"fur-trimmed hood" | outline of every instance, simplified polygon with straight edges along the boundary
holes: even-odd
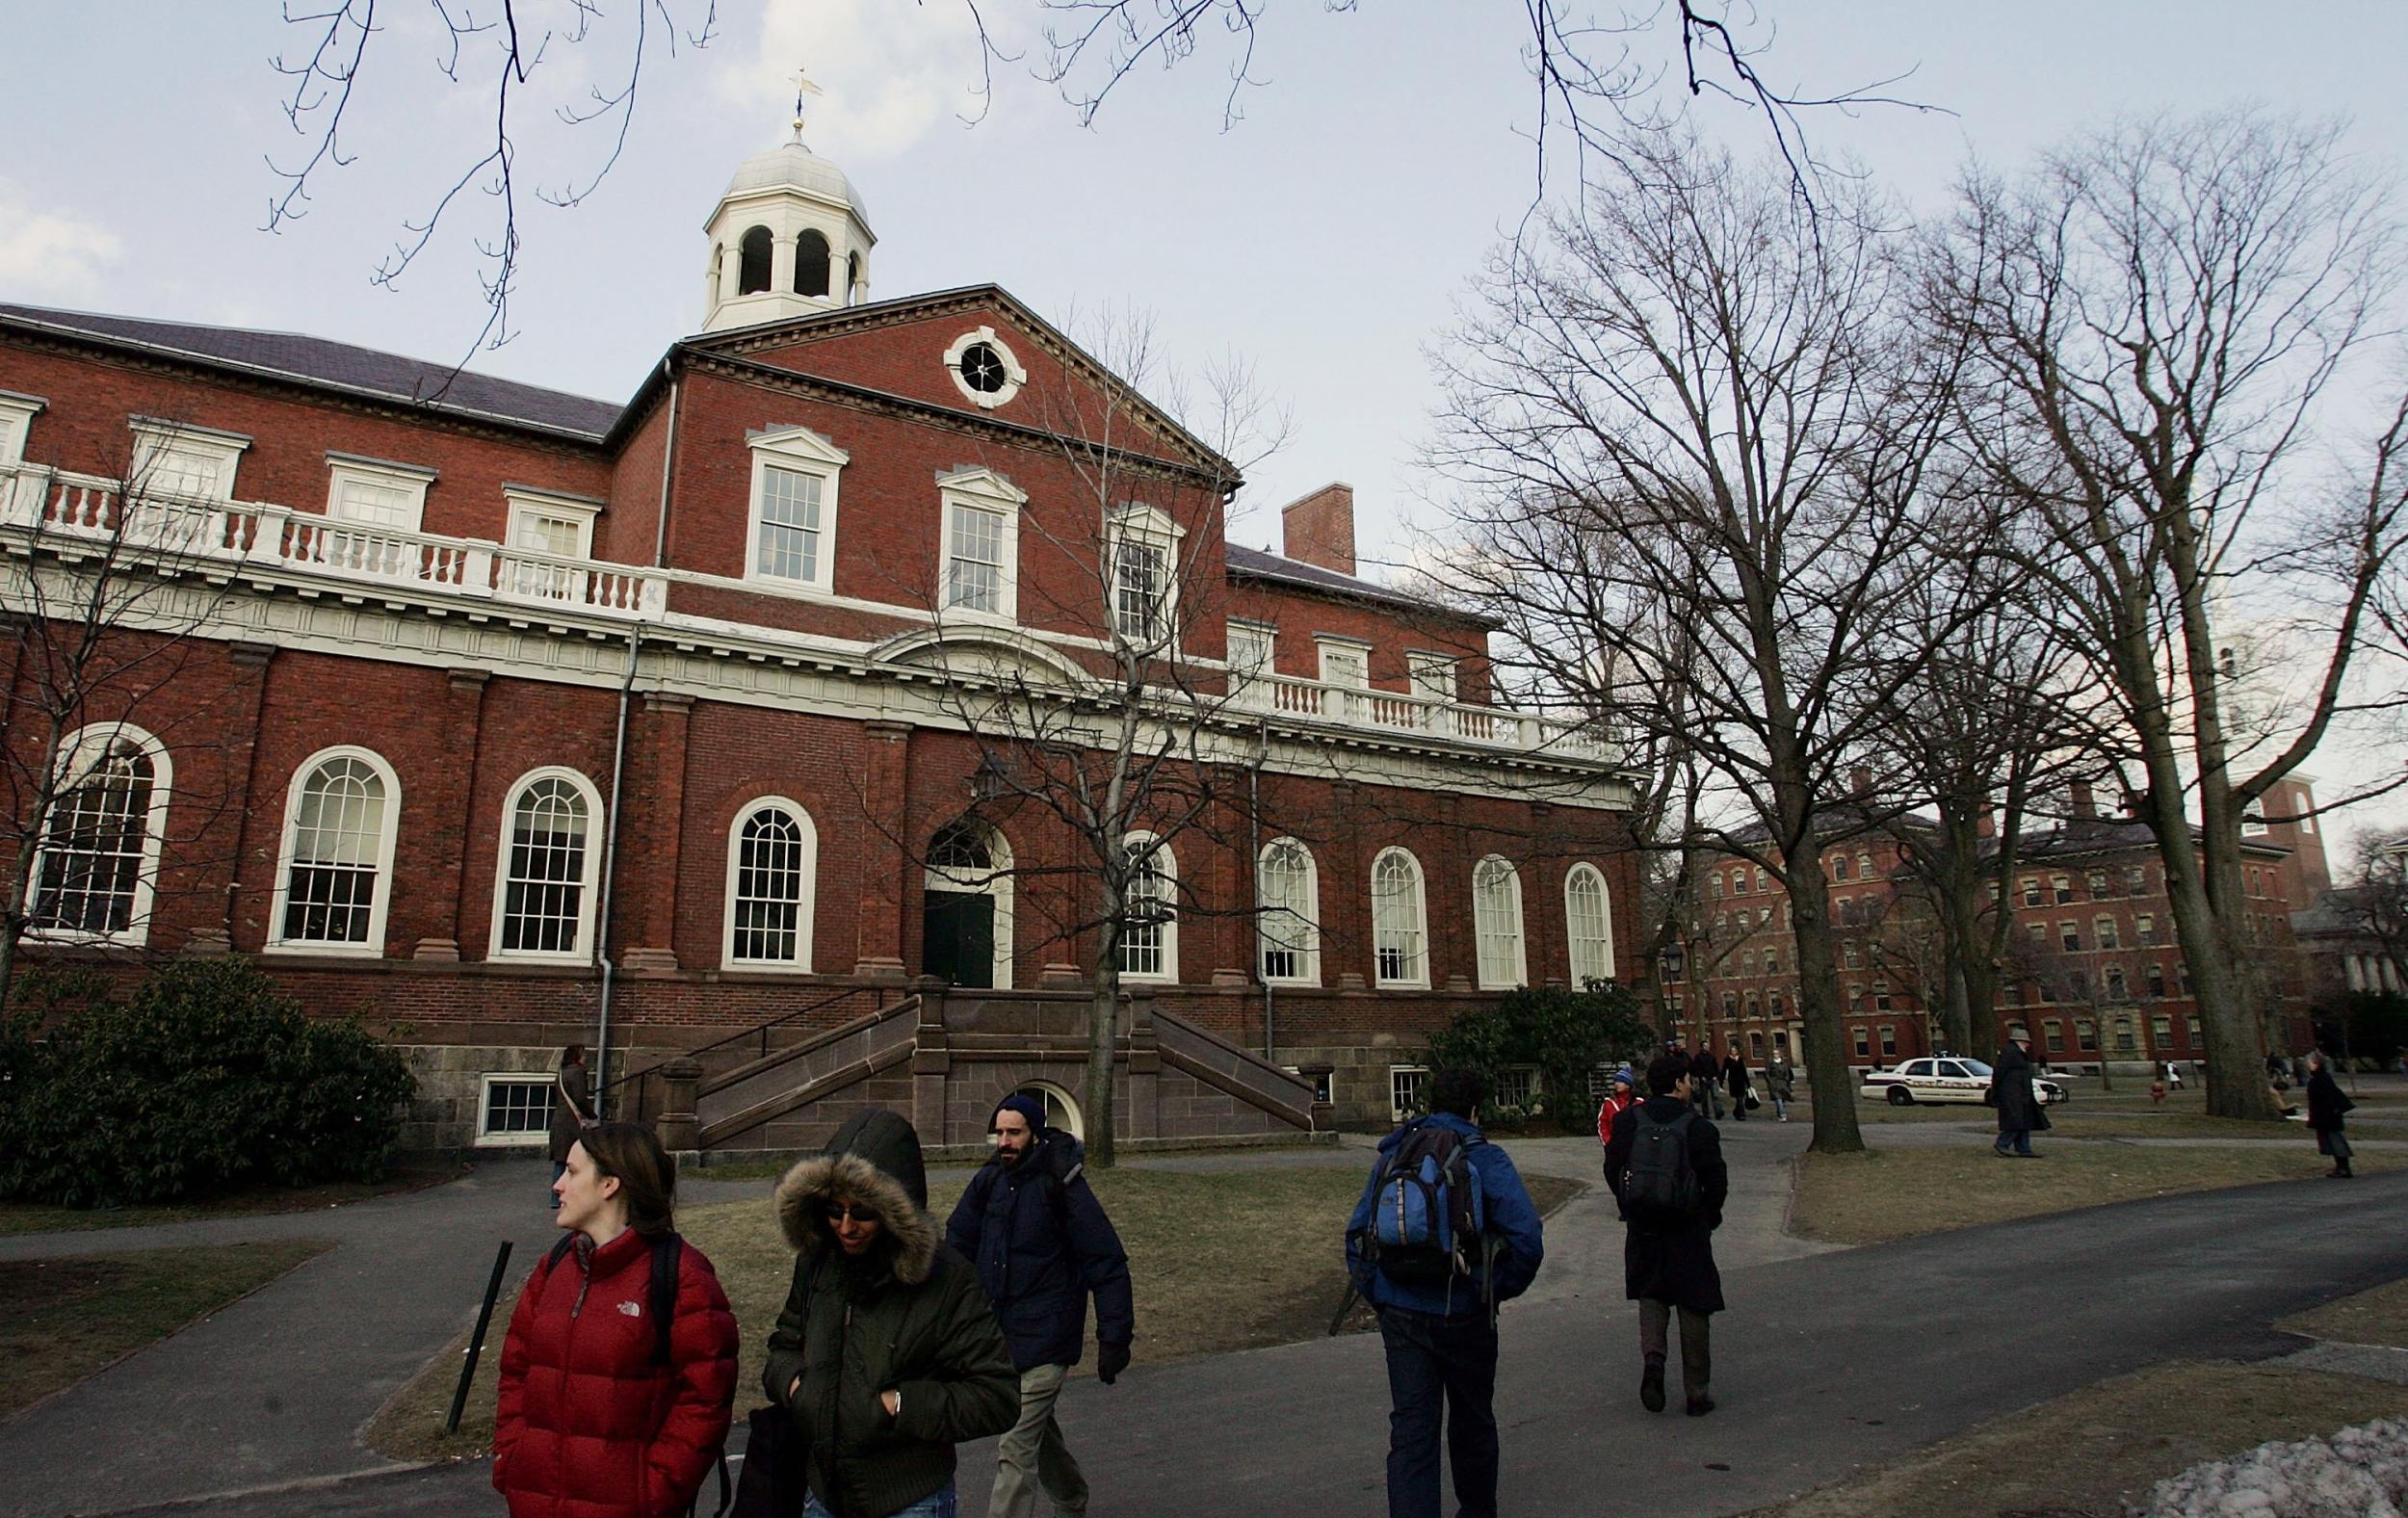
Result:
[[[837,1245],[821,1210],[839,1194],[877,1209],[883,1222],[875,1247],[886,1251],[896,1279],[914,1286],[929,1278],[940,1238],[938,1227],[925,1209],[925,1181],[916,1131],[899,1114],[880,1110],[857,1115],[840,1130],[824,1154],[797,1163],[779,1183],[774,1199],[778,1222],[791,1247],[814,1257],[834,1257]]]

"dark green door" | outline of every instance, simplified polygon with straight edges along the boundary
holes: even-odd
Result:
[[[931,891],[925,893],[923,972],[966,988],[992,988],[994,984],[994,898],[986,894]]]

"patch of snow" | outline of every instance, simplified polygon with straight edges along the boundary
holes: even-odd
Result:
[[[2146,1504],[2126,1506],[2127,1518],[2401,1518],[2408,1507],[2408,1422],[2383,1420],[2343,1429],[2328,1438],[2268,1443],[2231,1458],[2204,1463],[2158,1483]]]

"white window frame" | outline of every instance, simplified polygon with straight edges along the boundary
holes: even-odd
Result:
[[[1408,650],[1406,654],[1409,693],[1418,697],[1451,704],[1458,702],[1458,659],[1454,656],[1435,651]]]
[[[591,780],[574,768],[546,765],[518,775],[506,793],[501,810],[499,839],[493,866],[492,908],[488,935],[488,957],[509,962],[584,963],[591,957],[600,863],[606,821],[600,793]],[[504,949],[503,944],[514,819],[520,800],[533,786],[550,779],[566,780],[580,795],[587,809],[582,878],[579,883],[578,927],[572,946],[565,950]]]
[[[0,390],[0,467],[12,466],[23,462],[33,418],[48,406],[45,398],[14,392]]]
[[[752,432],[747,437],[751,462],[746,533],[744,548],[744,579],[772,586],[807,589],[833,594],[833,573],[838,540],[840,474],[851,457],[827,437],[808,428],[798,426]],[[761,551],[768,469],[777,468],[818,479],[821,489],[815,563],[808,577],[774,574],[761,568]]]
[[[1178,979],[1178,875],[1176,858],[1169,846],[1150,831],[1137,830],[1124,835],[1123,848],[1129,853],[1151,847],[1146,865],[1161,884],[1158,899],[1167,903],[1168,910],[1160,921],[1142,925],[1124,922],[1117,949],[1122,957],[1120,979],[1152,983],[1175,983]],[[1159,967],[1153,970],[1131,969],[1126,961],[1132,942],[1128,934],[1133,927],[1147,927],[1158,936]],[[1139,881],[1131,880],[1131,904],[1136,902]]]
[[[1419,1102],[1409,1104],[1403,1100],[1408,1086],[1416,1098],[1424,1091],[1432,1073],[1427,1066],[1417,1064],[1390,1064],[1389,1071],[1392,1120],[1402,1122]]]
[[[127,492],[141,497],[152,494],[148,482],[163,463],[180,458],[195,462],[206,461],[217,466],[215,487],[191,498],[224,502],[234,500],[235,481],[242,454],[252,444],[248,435],[157,418],[136,416],[129,423],[134,440]]]
[[[1005,476],[980,466],[936,475],[939,491],[939,563],[935,600],[945,617],[1016,623],[1020,518],[1029,497]],[[995,519],[998,525],[998,606],[990,611],[953,604],[954,524],[955,511],[978,511]]]
[[[1429,942],[1426,915],[1426,874],[1412,851],[1399,845],[1379,850],[1373,861],[1370,877],[1374,983],[1379,987],[1426,988],[1431,983]],[[1411,870],[1410,923],[1382,922],[1380,877],[1383,864],[1400,859]],[[1385,939],[1391,929],[1412,933],[1412,950],[1409,957],[1400,952],[1400,973],[1394,977],[1384,973],[1381,967],[1389,947]]]
[[[371,533],[387,532],[415,534],[422,533],[427,490],[438,474],[433,469],[331,452],[325,455],[328,469],[328,486],[326,507],[327,518]],[[352,484],[398,492],[406,501],[401,520],[386,522],[344,514],[344,489]]]
[[[265,953],[366,957],[383,957],[389,906],[395,886],[393,865],[403,797],[396,771],[380,754],[361,746],[342,745],[320,749],[304,758],[295,769],[287,787],[281,824],[281,842],[272,902],[268,935],[263,948]],[[338,759],[354,759],[373,771],[384,788],[381,824],[376,850],[376,889],[370,907],[366,939],[357,943],[285,937],[300,802],[305,782],[323,767]]]
[[[1256,948],[1258,972],[1265,981],[1276,984],[1320,984],[1321,979],[1318,882],[1318,864],[1312,850],[1295,837],[1282,836],[1265,844],[1257,858],[1256,899],[1259,906]],[[1271,903],[1264,887],[1264,867],[1276,851],[1292,851],[1302,862],[1300,894],[1304,900],[1300,913],[1292,903]],[[1294,974],[1275,976],[1269,973],[1268,956],[1274,949],[1295,955],[1297,968]],[[1269,941],[1273,929],[1272,918],[1275,912],[1296,941],[1274,945]]]
[[[1334,1105],[1334,1068],[1323,1069],[1307,1078],[1299,1066],[1290,1064],[1281,1066],[1289,1073],[1309,1081],[1313,1090],[1313,1100],[1316,1105]]]
[[[100,946],[138,947],[145,946],[164,841],[172,781],[172,760],[165,745],[149,731],[126,722],[90,724],[65,737],[58,749],[52,813],[72,796],[120,741],[131,742],[152,764],[152,780],[126,929],[96,931],[64,927],[39,927],[31,920],[42,898],[44,865],[49,856],[50,818],[40,827],[26,899],[29,921],[23,935],[33,941]]]
[[[1572,986],[1584,989],[1589,980],[1610,981],[1615,980],[1615,957],[1613,938],[1610,887],[1603,871],[1592,863],[1577,862],[1566,872],[1564,889],[1567,950]],[[1592,975],[1589,966],[1584,965],[1580,915],[1574,904],[1575,881],[1593,878],[1596,886],[1598,906],[1603,931],[1602,939],[1591,940],[1602,946],[1602,973]]]
[[[818,855],[816,823],[808,809],[789,797],[772,795],[760,797],[739,808],[731,822],[727,836],[721,963],[730,969],[806,975],[812,971]],[[746,957],[738,955],[738,885],[742,872],[742,847],[746,827],[755,818],[772,809],[785,813],[798,825],[799,887],[793,903],[797,911],[795,955],[791,960]]]
[[[1166,511],[1149,504],[1131,502],[1115,510],[1107,525],[1104,548],[1106,629],[1112,643],[1174,654],[1178,646],[1178,621],[1184,565],[1181,559],[1184,531]],[[1160,595],[1159,627],[1152,637],[1137,637],[1124,630],[1120,607],[1122,545],[1133,540],[1162,552],[1164,581]]]
[[[557,1081],[553,1076],[525,1072],[487,1072],[481,1076],[477,1104],[477,1124],[474,1147],[484,1149],[537,1148],[548,1145],[550,1119]],[[541,1109],[544,1120],[535,1130],[512,1133],[495,1133],[486,1127],[492,1090],[501,1086],[540,1087],[545,1096]]]
[[[604,503],[589,497],[566,495],[521,486],[504,485],[504,494],[508,509],[506,547],[514,552],[553,554],[551,550],[528,548],[519,541],[522,525],[532,518],[543,517],[572,523],[578,532],[574,551],[564,556],[587,561],[592,557],[593,527]]]
[[[1246,618],[1230,618],[1227,623],[1224,641],[1225,662],[1232,679],[1233,689],[1240,689],[1275,674],[1277,633],[1275,625]],[[1260,659],[1249,662],[1239,657],[1238,646],[1242,639],[1252,639],[1260,647]]]
[[[982,326],[955,338],[943,354],[943,364],[955,388],[974,406],[990,410],[1008,403],[1028,381],[1028,373],[1009,347],[999,337],[991,327]],[[982,343],[993,350],[1004,365],[1007,380],[1001,389],[991,393],[977,390],[964,380],[960,370],[961,360],[971,347]]]
[[[1318,660],[1317,673],[1320,684],[1349,690],[1370,690],[1370,660],[1374,645],[1359,640],[1330,635],[1317,635]],[[1332,670],[1333,653],[1342,662],[1351,659],[1359,661],[1360,680],[1335,678]]]
[[[1527,950],[1520,875],[1510,860],[1493,853],[1480,859],[1473,869],[1472,887],[1477,970],[1481,990],[1506,990],[1528,985]]]

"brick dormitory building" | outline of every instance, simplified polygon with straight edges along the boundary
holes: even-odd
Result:
[[[58,747],[59,804],[12,827],[39,833],[26,957],[135,972],[165,955],[247,954],[313,1012],[355,1013],[409,1053],[421,1081],[413,1145],[537,1143],[559,1044],[607,1037],[613,1076],[700,1049],[695,1140],[709,1148],[810,1144],[864,1101],[911,1112],[931,1143],[975,1143],[997,1096],[1036,1087],[1080,1121],[1089,935],[1077,847],[1042,807],[995,804],[979,704],[999,688],[1074,719],[1123,642],[1176,619],[1164,680],[1209,698],[1190,736],[1239,821],[1177,834],[1148,882],[1176,911],[1128,936],[1116,1113],[1133,1139],[1387,1121],[1429,1030],[1511,985],[1613,977],[1636,895],[1626,777],[1611,748],[1578,726],[1491,705],[1484,626],[1358,575],[1349,491],[1333,485],[1288,509],[1282,555],[1224,543],[1231,467],[999,287],[870,300],[873,233],[847,176],[795,139],[744,164],[712,212],[703,330],[671,343],[624,403],[589,400],[296,334],[0,305],[0,552],[13,612],[71,617],[77,589],[115,586],[89,700]],[[39,773],[44,660],[74,641],[16,637],[7,749],[18,772]],[[653,1115],[677,1093],[655,1074],[619,1088],[621,1111]],[[1100,506],[1090,466],[1106,457],[1118,473]]]

